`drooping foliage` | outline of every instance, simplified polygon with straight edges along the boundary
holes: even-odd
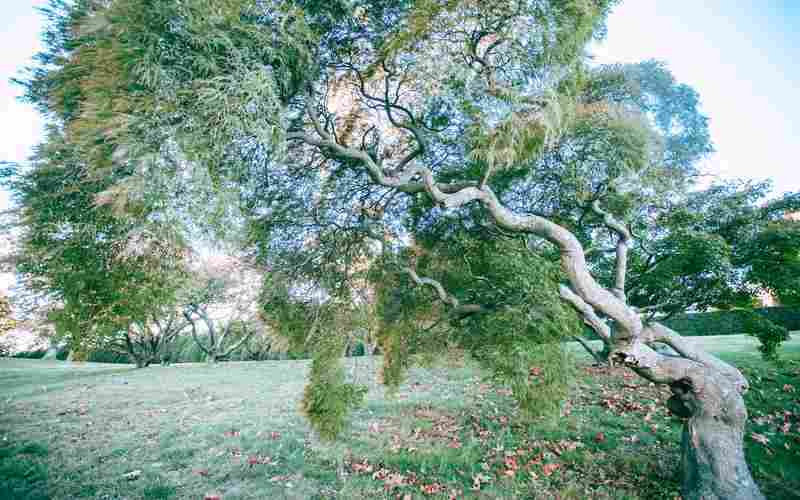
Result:
[[[143,165],[128,160],[123,153],[126,117],[141,104],[133,93],[137,86],[127,67],[115,57],[111,41],[97,37],[103,5],[86,1],[69,2],[55,1],[44,11],[50,22],[44,37],[47,50],[37,56],[38,64],[21,83],[26,89],[25,98],[45,113],[50,120],[45,140],[37,149],[28,166],[19,166],[7,182],[18,206],[21,231],[17,269],[29,290],[57,306],[49,319],[56,324],[58,334],[68,339],[77,353],[96,345],[101,337],[124,331],[131,320],[145,316],[154,304],[169,303],[183,279],[184,244],[179,233],[158,212],[164,200],[145,189],[132,190],[129,185]]]
[[[361,403],[367,391],[366,387],[348,382],[342,362],[345,346],[344,337],[336,334],[324,334],[315,339],[314,352],[308,380],[301,403],[302,412],[323,439],[333,439],[339,436],[345,428],[350,411]]]
[[[574,312],[563,303],[558,294],[558,284],[563,279],[558,264],[547,253],[530,246],[527,240],[499,235],[487,236],[475,231],[438,225],[427,232],[418,234],[417,245],[397,258],[376,260],[371,271],[371,279],[378,294],[378,306],[383,325],[379,341],[384,358],[382,373],[383,382],[392,388],[402,382],[405,370],[416,361],[439,357],[453,348],[480,362],[495,381],[510,384],[523,410],[530,415],[553,413],[565,396],[569,379],[570,366],[563,342],[580,333],[581,327]],[[436,279],[449,294],[448,303],[441,302],[434,287],[417,284],[409,269],[416,273]],[[436,232],[455,231],[448,239]]]

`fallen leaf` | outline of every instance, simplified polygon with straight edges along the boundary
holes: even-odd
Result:
[[[554,472],[561,467],[561,465],[557,463],[550,463],[544,465],[542,471],[545,476],[549,476],[553,474],[553,472]]]
[[[438,483],[434,483],[427,485],[422,485],[420,488],[423,493],[427,495],[431,495],[444,492],[445,490],[444,486]]]

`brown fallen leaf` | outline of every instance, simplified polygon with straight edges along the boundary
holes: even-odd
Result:
[[[548,476],[552,475],[555,471],[561,467],[561,464],[555,463],[548,463],[543,466],[542,471],[545,476]]]

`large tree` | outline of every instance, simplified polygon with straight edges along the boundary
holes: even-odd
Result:
[[[648,318],[665,319],[688,310],[736,309],[745,321],[748,333],[760,338],[762,352],[768,359],[777,356],[780,343],[787,338],[787,331],[753,312],[767,294],[789,307],[800,288],[799,250],[795,244],[800,222],[789,219],[800,201],[795,193],[769,200],[770,188],[768,183],[730,181],[716,183],[706,188],[692,191],[683,196],[666,199],[656,206],[648,206],[631,220],[631,230],[637,237],[631,244],[627,279],[628,301]],[[615,266],[613,248],[599,246],[588,256],[601,280],[612,282]]]
[[[29,98],[61,121],[64,139],[103,183],[105,200],[142,220],[142,210],[128,200],[181,198],[196,201],[197,193],[211,194],[217,209],[200,211],[218,222],[247,220],[252,253],[287,279],[285,306],[296,310],[295,291],[305,289],[327,304],[353,303],[352,292],[362,281],[359,271],[377,261],[383,350],[390,365],[384,376],[401,372],[413,347],[438,342],[437,315],[443,314],[461,342],[499,373],[509,370],[502,353],[521,352],[532,359],[559,355],[561,331],[572,332],[578,316],[600,335],[610,359],[673,391],[669,407],[686,419],[683,444],[684,498],[762,498],[746,464],[742,442],[747,413],[742,396],[749,386],[741,373],[661,324],[647,321],[628,297],[629,254],[638,234],[639,215],[681,197],[691,186],[697,162],[711,150],[706,118],[698,112],[698,95],[655,62],[600,67],[585,60],[586,44],[603,35],[612,0],[258,0],[125,0],[53,2],[49,49],[27,81]],[[323,381],[342,378],[330,365],[345,345],[332,338],[321,345],[312,375]],[[590,256],[611,244],[611,272],[604,273]],[[433,289],[437,302],[420,303],[403,290]],[[679,355],[663,355],[653,349],[655,343],[669,344]],[[321,392],[311,385],[307,411]],[[345,388],[349,400],[357,401],[357,389]],[[514,390],[523,403],[529,390]]]

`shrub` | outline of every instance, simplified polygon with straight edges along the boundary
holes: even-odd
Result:
[[[27,359],[39,359],[43,358],[47,350],[41,349],[39,350],[29,351],[25,351],[14,354],[12,357],[16,358]]]

